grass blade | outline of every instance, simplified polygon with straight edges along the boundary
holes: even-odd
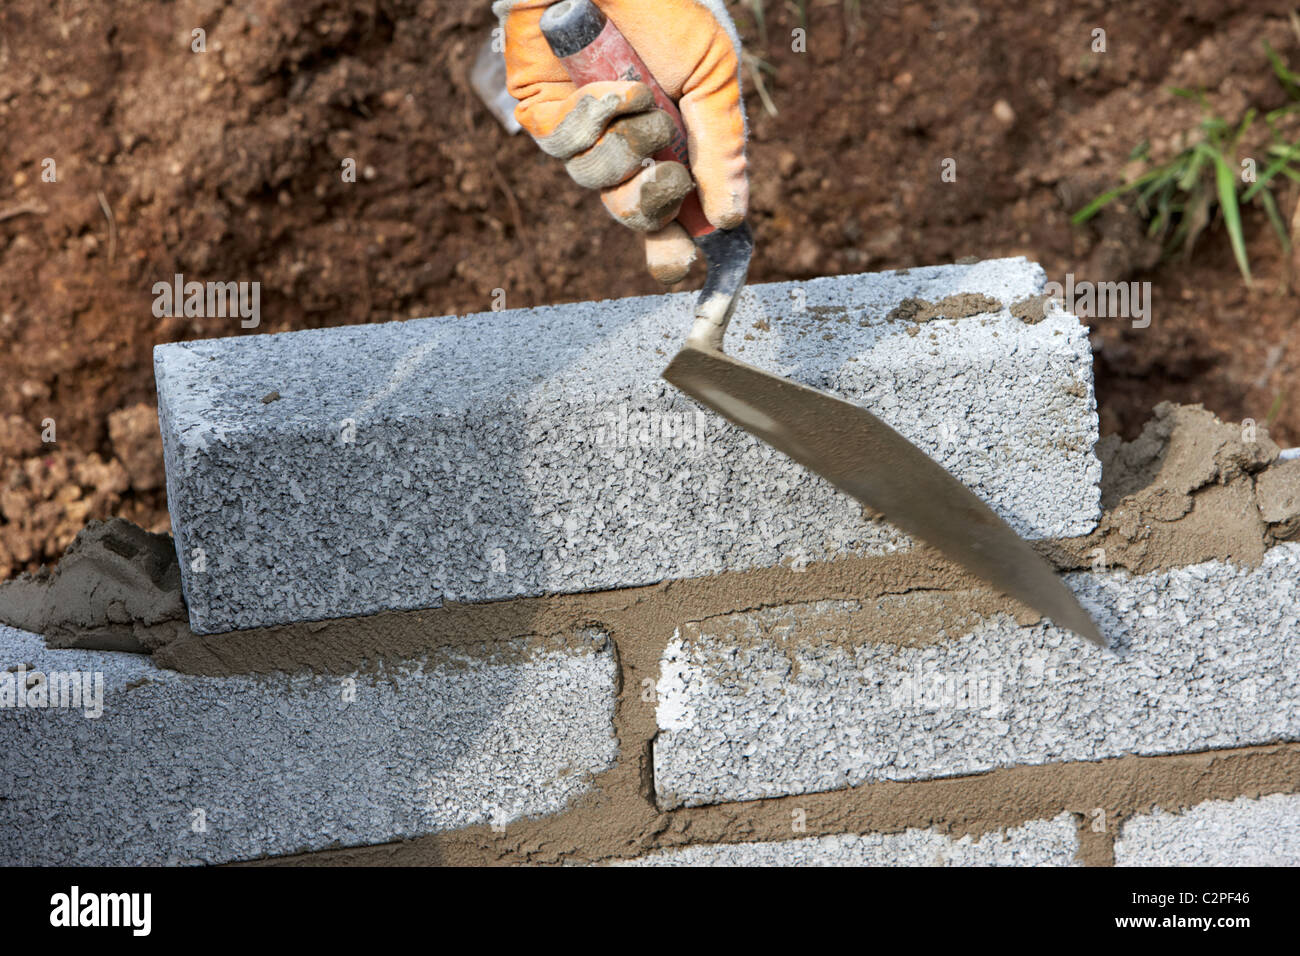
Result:
[[[1233,171],[1228,162],[1221,153],[1215,152],[1213,156],[1219,202],[1237,264],[1248,288],[1254,287],[1246,251],[1239,205],[1236,193],[1236,179]]]
[[[1103,207],[1122,195],[1140,187],[1164,174],[1166,170],[1163,167],[1149,171],[1136,179],[1106,192],[1095,198],[1071,217],[1072,224],[1078,225],[1093,217]]]
[[[1284,222],[1271,192],[1266,190],[1259,194],[1259,201],[1263,205],[1270,222],[1278,236],[1284,251],[1289,254],[1291,250],[1290,239]]]
[[[1243,194],[1241,198],[1242,203],[1250,201],[1262,190],[1266,191],[1270,181],[1290,163],[1291,157],[1284,153],[1272,161]]]
[[[750,4],[753,14],[758,32],[761,45],[766,49],[768,42],[768,36],[765,12],[765,0],[751,0]]]
[[[1266,54],[1278,79],[1288,94],[1293,98],[1300,97],[1300,77],[1291,71],[1278,53],[1277,53],[1266,40],[1264,46]]]

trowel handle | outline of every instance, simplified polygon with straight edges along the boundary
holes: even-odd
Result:
[[[680,111],[618,28],[589,0],[564,0],[549,7],[541,17],[541,29],[553,52],[562,62],[574,83],[580,86],[599,81],[629,80],[642,82],[652,90],[657,107],[669,115],[674,125],[674,137],[668,146],[652,155],[656,161],[675,161],[690,169],[686,131]],[[683,200],[677,219],[693,239],[698,239],[717,231],[704,214],[697,188]]]

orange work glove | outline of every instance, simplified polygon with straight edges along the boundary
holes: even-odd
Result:
[[[686,129],[691,171],[676,162],[643,163],[672,139],[672,120],[654,105],[650,91],[642,82],[614,81],[575,86],[543,36],[539,24],[544,10],[558,0],[498,0],[493,7],[505,30],[507,78],[510,92],[519,102],[514,115],[545,152],[566,162],[568,173],[579,185],[600,190],[604,204],[615,219],[646,234],[647,263],[651,274],[667,285],[684,277],[695,257],[695,246],[675,218],[683,198],[697,185],[706,217],[716,227],[730,230],[745,219],[748,201],[746,130],[739,75],[740,42],[722,0],[595,0],[596,5],[617,26],[667,94],[678,103]]]

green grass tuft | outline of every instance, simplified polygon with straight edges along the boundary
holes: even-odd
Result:
[[[1150,167],[1136,178],[1099,195],[1072,216],[1073,224],[1087,222],[1107,205],[1122,196],[1135,193],[1140,214],[1149,221],[1148,234],[1163,239],[1167,253],[1178,251],[1188,255],[1217,212],[1227,231],[1236,263],[1248,287],[1253,285],[1242,222],[1242,206],[1253,202],[1262,208],[1285,250],[1292,245],[1273,190],[1278,176],[1300,183],[1300,141],[1290,143],[1279,130],[1278,121],[1300,108],[1300,76],[1292,72],[1282,58],[1266,43],[1265,48],[1274,75],[1292,102],[1262,116],[1271,134],[1263,171],[1257,170],[1255,182],[1241,181],[1238,145],[1260,117],[1257,110],[1251,108],[1236,125],[1214,114],[1203,92],[1172,87],[1172,94],[1200,102],[1204,116],[1189,146],[1169,161],[1157,165],[1150,162],[1148,142],[1138,144],[1129,159],[1144,160]]]

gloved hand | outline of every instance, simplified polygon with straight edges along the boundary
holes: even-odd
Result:
[[[739,77],[740,43],[722,0],[595,0],[597,6],[619,28],[666,93],[677,102],[686,128],[691,172],[677,162],[642,163],[669,142],[672,135],[671,119],[654,105],[650,91],[643,83],[624,81],[599,82],[576,87],[542,35],[539,25],[543,11],[558,0],[498,0],[493,7],[505,30],[508,87],[519,102],[514,115],[545,152],[564,161],[571,177],[581,186],[601,190],[602,201],[615,219],[646,234],[647,263],[651,274],[667,285],[684,278],[695,258],[695,246],[675,218],[683,198],[698,184],[705,216],[716,227],[730,230],[745,219],[748,201],[746,130]]]

